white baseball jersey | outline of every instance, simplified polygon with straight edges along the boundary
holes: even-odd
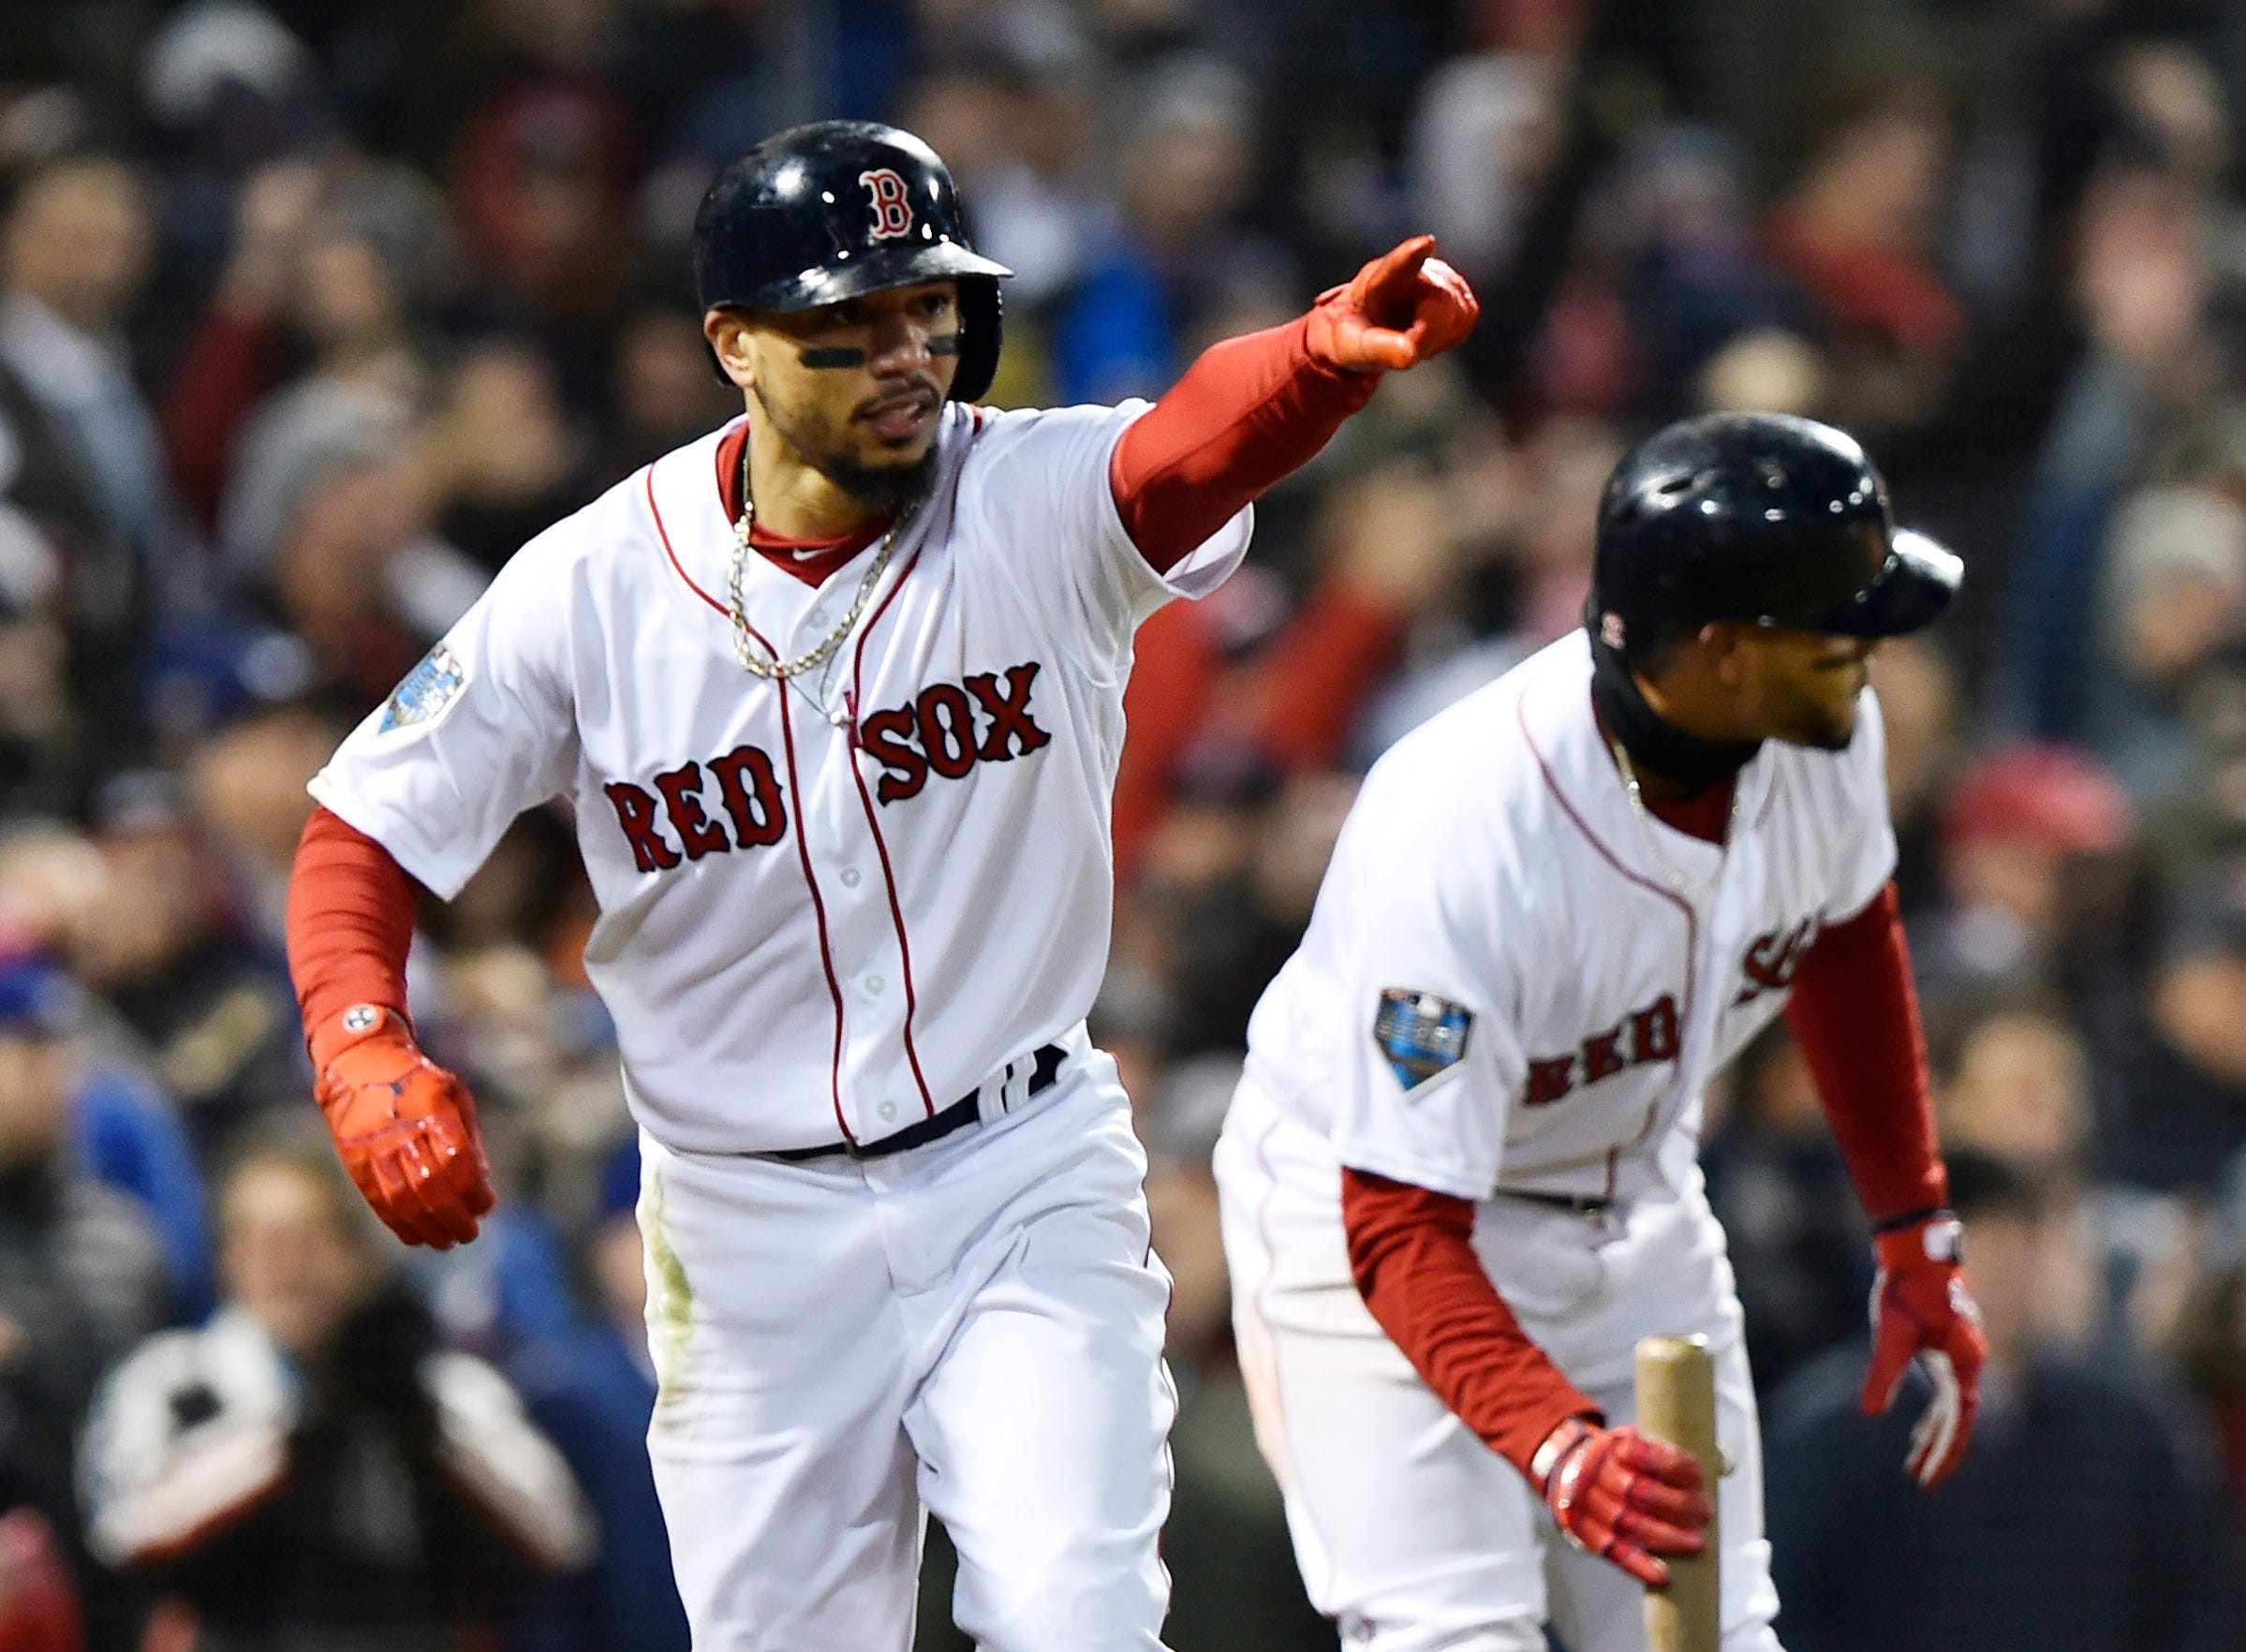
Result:
[[[1877,703],[1867,689],[1854,742],[1836,754],[1768,741],[1738,777],[1727,850],[1654,820],[1633,805],[1591,707],[1589,643],[1576,632],[1410,733],[1374,766],[1346,822],[1303,944],[1261,1000],[1250,1025],[1249,1077],[1350,1166],[1478,1202],[1503,1188],[1634,1199],[1661,1187],[1681,1191],[1693,1172],[1706,1080],[1781,1011],[1801,954],[1825,926],[1860,912],[1890,877],[1895,860]]]
[[[1111,789],[1124,732],[1120,704],[1136,627],[1172,595],[1205,595],[1237,565],[1250,534],[1247,509],[1162,578],[1127,537],[1107,480],[1114,444],[1146,404],[1036,412],[946,406],[932,494],[897,529],[892,558],[851,633],[823,667],[780,686],[750,675],[736,659],[726,605],[733,536],[715,471],[722,430],[672,452],[529,542],[394,695],[347,739],[311,790],[440,897],[456,893],[520,810],[567,793],[599,910],[585,964],[614,1018],[634,1113],[658,1141],[679,1151],[752,1152],[882,1139],[929,1115],[1082,1023],[1102,978],[1112,915]],[[750,555],[740,596],[763,657],[794,658],[841,624],[879,548],[870,547],[815,589]]]

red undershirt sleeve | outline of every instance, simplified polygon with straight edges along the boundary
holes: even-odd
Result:
[[[1308,317],[1220,342],[1203,353],[1181,379],[1124,434],[1110,461],[1110,486],[1125,526],[1149,566],[1164,574],[1266,489],[1315,455],[1350,416],[1367,405],[1382,375],[1345,372],[1314,360],[1308,351]]]
[[[287,936],[289,963],[316,1071],[324,1069],[332,1053],[322,1046],[343,1010],[360,1002],[379,1004],[406,1016],[405,970],[418,911],[420,887],[380,844],[321,806],[306,824],[295,859],[287,910]]]
[[[1370,1312],[1435,1394],[1487,1444],[1527,1475],[1537,1447],[1568,1417],[1604,1419],[1600,1407],[1574,1386],[1519,1324],[1471,1248],[1474,1205],[1465,1200],[1345,1167],[1342,1173],[1343,1217],[1353,1278]]]
[[[1859,915],[1826,928],[1804,953],[1795,977],[1785,1017],[1804,1055],[1859,1199],[1875,1223],[1942,1207],[1948,1200],[1947,1173],[1939,1155],[1927,1054],[1895,886],[1891,880]]]

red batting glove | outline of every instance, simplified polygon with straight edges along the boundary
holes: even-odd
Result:
[[[319,1076],[316,1092],[344,1164],[370,1206],[401,1240],[444,1249],[478,1236],[478,1217],[492,1209],[495,1198],[472,1099],[459,1079],[423,1055],[401,1015],[379,1005],[358,1005],[343,1012],[334,1037],[342,1038]]]
[[[1626,1426],[1611,1430],[1579,1416],[1561,1422],[1534,1454],[1532,1478],[1541,1473],[1540,1490],[1564,1534],[1578,1546],[1624,1569],[1650,1588],[1665,1587],[1670,1578],[1660,1556],[1690,1556],[1701,1553],[1716,1510],[1700,1490],[1705,1477],[1692,1454]]]
[[[1979,1376],[1988,1355],[1979,1310],[1968,1291],[1960,1269],[1959,1222],[1946,1210],[1934,1212],[1875,1235],[1878,1270],[1872,1290],[1873,1357],[1860,1403],[1866,1414],[1884,1414],[1891,1406],[1914,1356],[1934,1386],[1934,1396],[1914,1430],[1904,1469],[1925,1488],[1939,1484],[1961,1461],[1977,1417]]]
[[[1431,257],[1437,238],[1421,234],[1364,266],[1351,282],[1322,293],[1308,315],[1308,349],[1315,359],[1348,372],[1410,368],[1453,347],[1471,331],[1479,315],[1479,302],[1464,277],[1441,259]]]

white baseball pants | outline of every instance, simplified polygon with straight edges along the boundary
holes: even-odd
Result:
[[[1570,1545],[1518,1470],[1484,1445],[1430,1391],[1365,1307],[1352,1281],[1339,1210],[1338,1168],[1322,1137],[1283,1117],[1251,1080],[1243,1081],[1215,1156],[1239,1350],[1261,1447],[1282,1488],[1296,1554],[1312,1603],[1337,1621],[1345,1646],[1377,1652],[1545,1652],[1547,1620],[1573,1652],[1646,1652],[1642,1587],[1629,1574]],[[1718,1439],[1731,1470],[1719,1485],[1724,1652],[1779,1652],[1771,1623],[1778,1606],[1764,1531],[1759,1430],[1723,1235],[1695,1184],[1689,1198],[1642,1202],[1603,1218],[1500,1198],[1480,1208],[1475,1247],[1525,1329],[1618,1425],[1634,1416],[1634,1344],[1642,1335],[1705,1333],[1717,1353]]]
[[[1142,1153],[1110,1058],[1081,1055],[1046,1093],[1011,1114],[887,1158],[798,1161],[672,1153],[644,1136],[640,1224],[647,1239],[650,1339],[660,1382],[649,1445],[696,1652],[904,1652],[910,1643],[924,1510],[942,1519],[960,1553],[954,1619],[989,1652],[1158,1652],[1169,1586],[1156,1545],[1171,1497],[1167,1438],[1176,1402],[1160,1352],[1170,1280],[1150,1249]]]

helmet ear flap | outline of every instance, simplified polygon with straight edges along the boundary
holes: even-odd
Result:
[[[1002,294],[997,279],[985,276],[961,276],[956,281],[963,335],[950,399],[965,402],[978,401],[991,387],[999,357],[1002,332]]]

